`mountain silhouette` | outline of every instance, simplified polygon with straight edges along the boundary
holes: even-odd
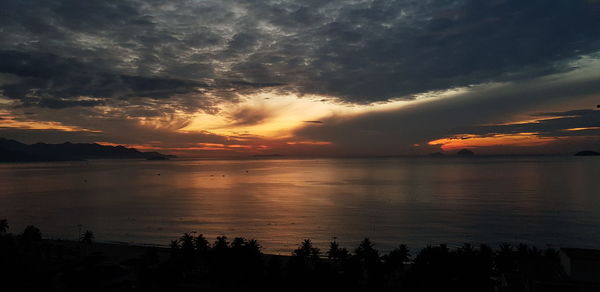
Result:
[[[457,152],[458,157],[459,156],[466,157],[471,157],[475,155],[476,154],[472,151],[467,149],[463,149]]]
[[[129,148],[122,146],[111,146],[101,145],[94,143],[72,143],[68,142],[61,144],[54,144],[38,143],[29,145],[13,140],[0,138],[0,162],[23,162],[46,161],[70,161],[90,159],[130,159],[169,158],[174,156],[162,154],[157,152],[141,152],[134,148]]]

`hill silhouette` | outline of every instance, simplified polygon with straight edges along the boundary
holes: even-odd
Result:
[[[29,145],[13,140],[0,138],[0,162],[24,162],[47,161],[72,161],[90,159],[137,159],[160,158],[169,158],[175,156],[162,154],[157,152],[141,152],[134,148],[129,148],[122,146],[110,146],[93,143],[72,143],[68,142],[61,144],[54,144],[38,143]]]
[[[463,149],[457,152],[458,157],[459,156],[464,157],[470,157],[475,156],[475,153],[472,151],[467,149]]]

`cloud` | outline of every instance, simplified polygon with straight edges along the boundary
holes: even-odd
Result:
[[[166,98],[179,94],[191,93],[205,85],[199,82],[164,78],[121,75],[112,73],[106,73],[93,64],[82,63],[74,59],[62,58],[56,55],[40,53],[25,53],[13,51],[0,51],[0,57],[3,61],[0,65],[0,71],[17,77],[21,80],[2,86],[4,95],[9,98],[21,100],[24,106],[35,106],[57,108],[76,106],[88,106],[103,105],[105,99],[126,99],[130,97]],[[81,97],[97,98],[92,100],[76,100]]]
[[[467,128],[466,131],[473,134],[485,134],[490,133],[503,134],[536,133],[541,137],[558,137],[573,136],[592,135],[597,136],[600,140],[600,110],[585,109],[583,110],[574,110],[562,112],[538,113],[532,115],[533,121],[529,122],[508,124],[479,126]]]
[[[263,107],[257,107],[245,106],[236,110],[229,115],[230,121],[230,126],[246,126],[259,124],[263,122],[273,115],[273,113],[267,109]]]
[[[228,138],[206,132],[183,133],[174,130],[182,127],[186,120],[175,119],[162,121],[156,125],[152,124],[153,120],[140,120],[122,117],[118,113],[113,115],[90,108],[72,107],[74,108],[50,109],[40,109],[33,115],[25,115],[17,114],[13,119],[16,127],[0,127],[0,137],[7,137],[28,143],[44,142],[61,143],[66,141],[77,142],[95,142],[100,141],[131,145],[142,145],[147,144],[151,141],[161,141],[157,146],[167,148],[182,148],[200,143],[217,143],[228,144]],[[54,126],[44,127],[44,123],[37,121],[46,121],[51,120],[59,122],[61,127]],[[165,116],[166,120],[172,116]],[[29,126],[30,123],[37,127]],[[56,118],[57,114],[61,117]]]
[[[510,0],[486,1],[471,0],[449,1],[378,0],[374,1],[180,1],[174,2],[130,0],[126,1],[60,1],[56,0],[32,1],[5,0],[1,4],[3,32],[0,42],[4,60],[11,60],[0,71],[23,77],[18,85],[2,86],[8,97],[21,99],[33,90],[39,94],[59,98],[77,95],[112,97],[116,94],[162,98],[175,94],[191,93],[197,87],[208,87],[228,99],[230,90],[258,90],[276,85],[280,90],[332,96],[346,102],[365,103],[400,98],[410,99],[416,93],[482,83],[520,80],[570,70],[569,62],[581,56],[600,50],[600,6],[596,2],[564,0],[551,2]],[[66,102],[63,106],[81,105]]]
[[[259,75],[273,78],[293,72],[296,80],[284,82],[293,85],[298,91],[333,96],[348,102],[361,103],[399,98],[410,98],[415,93],[490,82],[500,82],[526,79],[569,70],[568,62],[583,54],[597,51],[600,45],[596,37],[599,31],[598,5],[577,1],[562,1],[548,2],[508,0],[504,1],[357,1],[352,3],[330,2],[323,4],[301,2],[283,9],[275,9],[267,4],[253,6],[252,10],[285,33],[285,37],[276,38],[273,45],[263,52],[253,52],[239,67],[255,68],[259,65],[269,64],[270,70]],[[310,22],[302,23],[294,18],[295,12],[304,15]]]
[[[383,155],[395,155],[434,150],[429,148],[415,149],[414,144],[426,145],[429,141],[461,134],[473,134],[539,132],[558,136],[577,135],[585,132],[590,135],[597,137],[595,130],[576,133],[561,132],[564,128],[597,127],[600,123],[598,111],[588,110],[572,111],[545,114],[550,116],[565,115],[575,117],[542,121],[538,124],[532,123],[512,125],[494,125],[513,121],[515,117],[527,114],[537,114],[545,108],[562,104],[563,108],[580,107],[586,100],[591,109],[600,93],[600,85],[597,67],[592,67],[591,71],[584,69],[571,73],[564,73],[532,80],[472,87],[458,92],[454,96],[439,99],[433,98],[419,102],[414,102],[407,106],[392,110],[372,112],[349,117],[333,116],[321,119],[325,124],[307,125],[294,134],[301,139],[330,141],[339,147],[335,153],[349,155]],[[539,115],[528,119],[542,119]]]

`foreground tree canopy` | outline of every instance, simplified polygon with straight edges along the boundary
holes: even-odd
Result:
[[[515,290],[534,283],[556,280],[561,271],[556,250],[542,250],[522,244],[516,247],[506,244],[495,250],[485,245],[475,246],[468,244],[453,249],[444,245],[427,247],[413,254],[404,244],[386,254],[382,254],[371,240],[366,238],[351,252],[332,240],[328,250],[323,252],[307,238],[288,256],[269,255],[261,253],[261,245],[255,240],[238,237],[231,239],[221,235],[212,243],[201,234],[185,233],[178,239],[172,241],[169,248],[130,246],[96,243],[92,231],[85,231],[80,241],[43,240],[40,230],[30,225],[19,235],[7,233],[8,223],[3,219],[0,240],[0,272],[9,291],[27,291],[33,289],[51,291],[193,291],[201,290],[216,291],[482,291],[492,291],[503,284],[501,279],[519,277],[511,282]]]

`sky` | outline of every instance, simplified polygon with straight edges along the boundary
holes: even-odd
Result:
[[[437,152],[451,154],[465,147],[479,154],[568,154],[583,150],[600,150],[600,0],[350,0],[346,1],[296,0],[235,1],[223,0],[4,0],[0,2],[0,137],[31,143],[42,142],[51,143],[76,142],[121,145],[191,157],[242,157],[251,155],[348,156],[424,155]]]

